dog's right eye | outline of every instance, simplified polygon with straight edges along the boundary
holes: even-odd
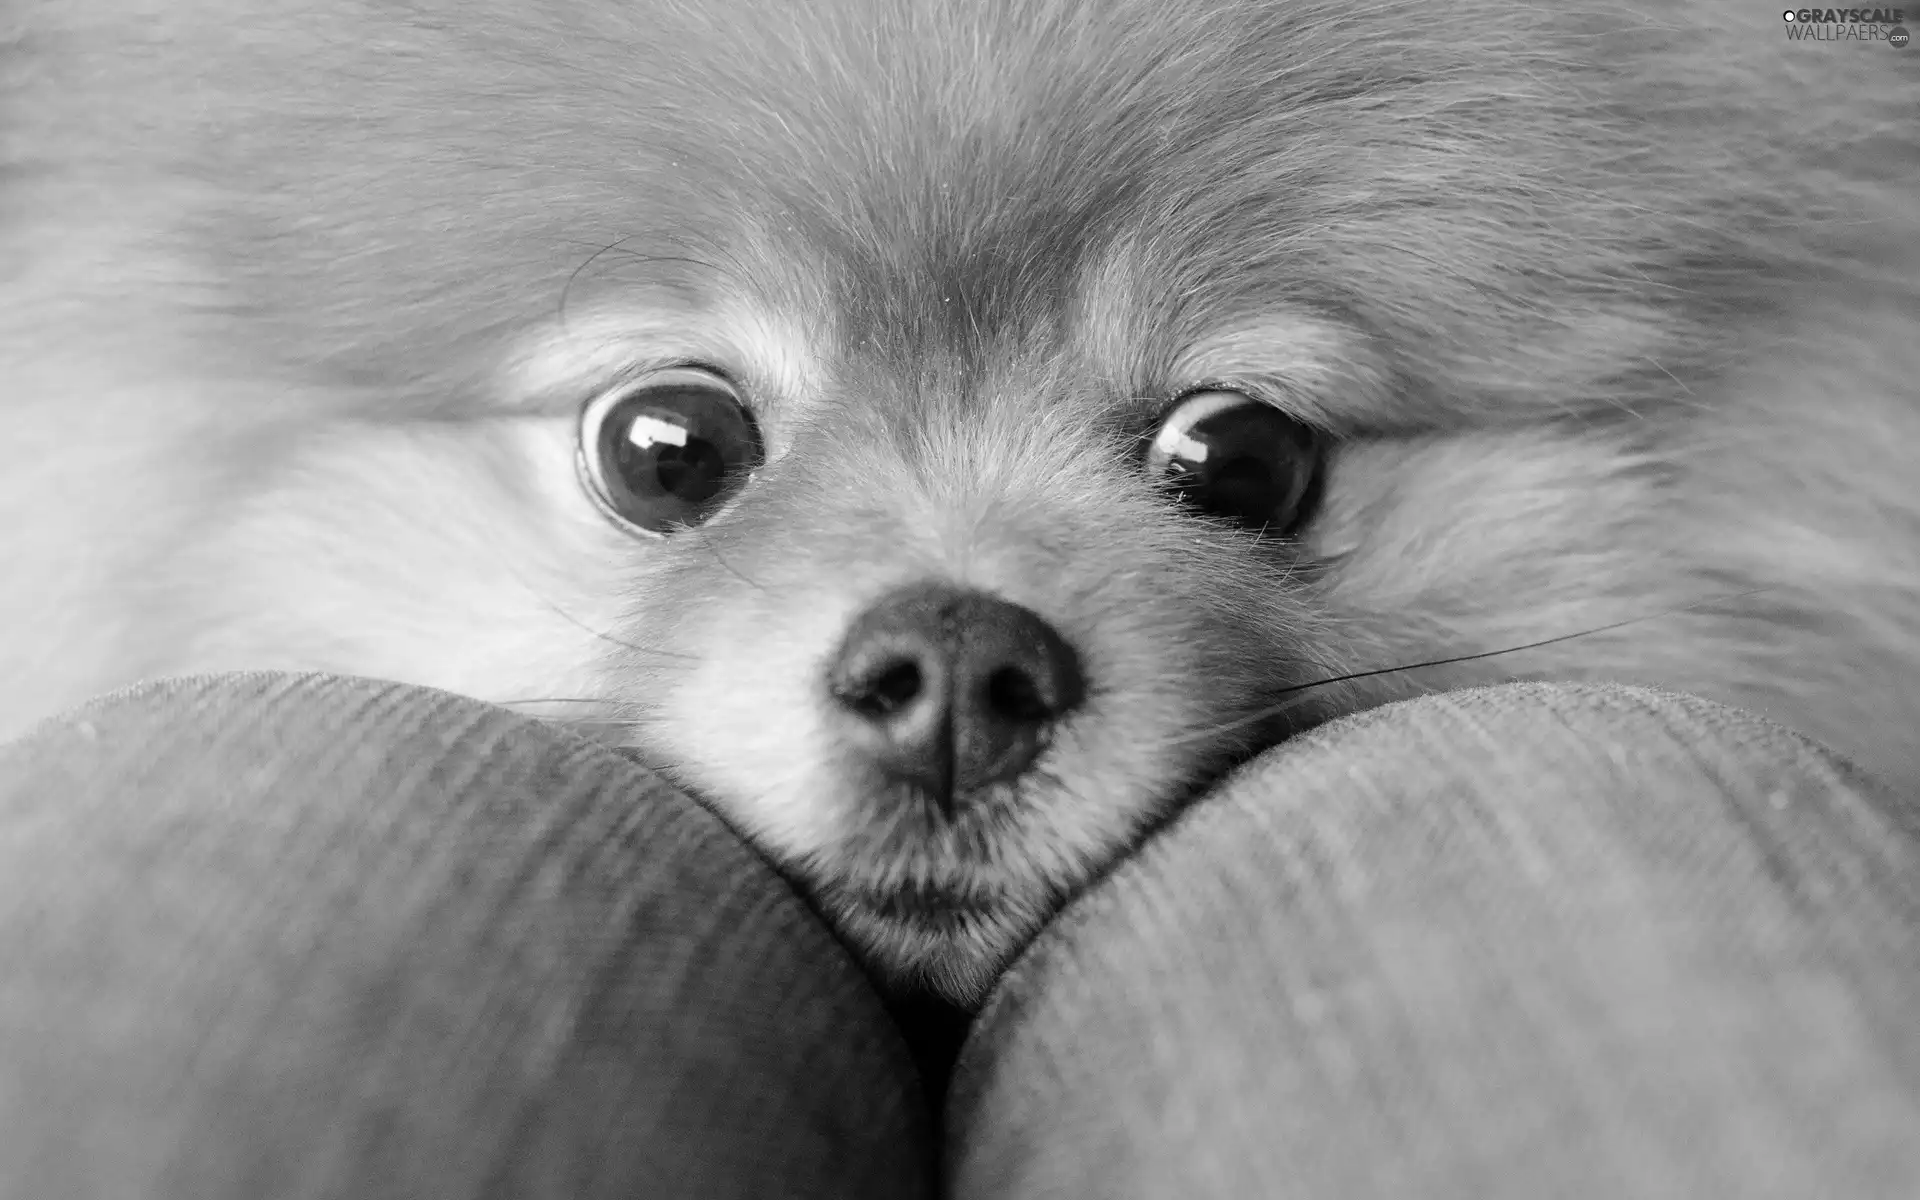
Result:
[[[660,371],[602,394],[586,404],[581,417],[578,458],[583,483],[600,506],[619,523],[637,532],[661,535],[704,522],[732,497],[763,459],[760,432],[736,387],[721,374],[704,368],[684,367]]]
[[[1206,388],[1185,394],[1163,415],[1144,456],[1149,476],[1198,508],[1271,536],[1286,537],[1308,520],[1323,448],[1317,432],[1277,409],[1231,389]]]

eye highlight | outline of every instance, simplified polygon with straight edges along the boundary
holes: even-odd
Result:
[[[735,386],[720,373],[701,367],[680,367],[656,372],[596,396],[581,411],[577,465],[584,485],[606,514],[635,532],[660,536],[704,522],[731,498],[763,460],[764,450],[758,427]]]
[[[1239,391],[1207,388],[1180,396],[1163,416],[1147,450],[1145,463],[1149,478],[1176,491],[1182,499],[1210,513],[1274,536],[1286,536],[1304,523],[1323,451],[1321,436],[1311,427]]]

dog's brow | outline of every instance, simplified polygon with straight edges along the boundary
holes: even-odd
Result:
[[[1397,393],[1389,366],[1373,353],[1363,332],[1313,314],[1281,311],[1233,324],[1195,342],[1177,357],[1170,376],[1180,390],[1213,382],[1258,381],[1258,391],[1296,417],[1322,427],[1386,424]]]
[[[492,403],[513,411],[549,411],[569,407],[596,391],[633,374],[674,364],[695,363],[712,366],[745,382],[762,404],[773,404],[817,391],[821,372],[817,340],[796,325],[744,306],[722,304],[701,309],[657,305],[603,308],[542,327],[519,340],[505,357]]]

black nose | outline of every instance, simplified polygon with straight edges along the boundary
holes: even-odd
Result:
[[[829,686],[837,703],[854,718],[848,724],[852,738],[888,776],[920,785],[949,813],[956,801],[988,784],[1013,780],[1028,768],[1040,751],[1050,725],[1082,702],[1084,687],[1078,656],[1046,621],[1032,611],[984,593],[937,584],[921,584],[889,594],[854,621],[829,673]]]

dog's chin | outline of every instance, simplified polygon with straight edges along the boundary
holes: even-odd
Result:
[[[1083,888],[1123,857],[1164,820],[1187,806],[1251,756],[1240,752],[1171,789],[1178,802],[1151,806],[1125,829],[1104,828],[1104,851],[1083,843],[1069,856],[1039,854],[1044,837],[1033,823],[976,812],[980,821],[930,822],[923,829],[902,829],[911,822],[896,822],[888,837],[869,836],[839,850],[837,866],[821,870],[822,858],[809,856],[817,870],[802,873],[802,885],[886,989],[930,994],[967,1009],[975,1008],[1001,973]],[[1047,805],[1046,789],[1004,788],[999,798],[1009,807],[1030,811]]]
[[[829,918],[886,989],[899,992],[926,992],[966,1009],[976,1008],[996,978],[1052,915],[1053,905],[1020,902],[1011,897],[990,898],[963,890],[934,886],[896,887],[883,891],[832,885],[814,893]]]

